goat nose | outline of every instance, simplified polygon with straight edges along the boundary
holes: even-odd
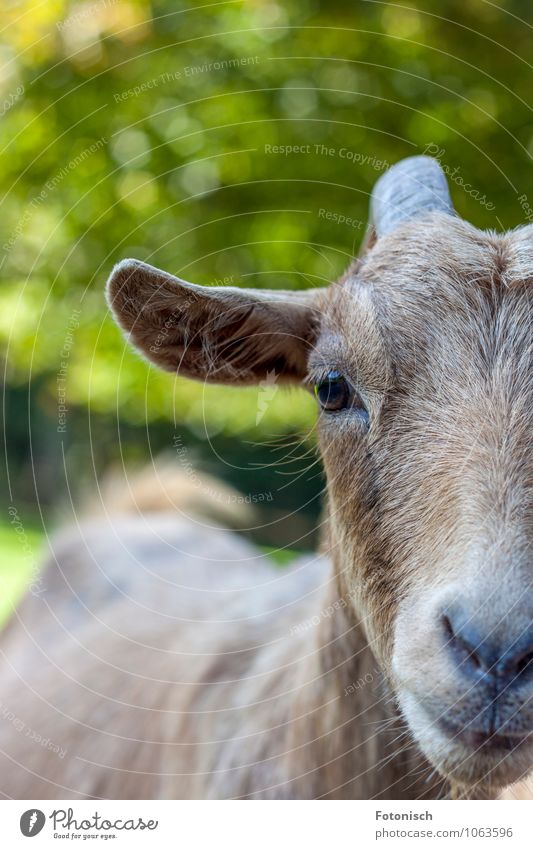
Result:
[[[461,672],[473,680],[482,678],[492,681],[499,691],[523,683],[525,678],[533,675],[533,626],[529,627],[518,634],[509,631],[509,637],[503,640],[493,631],[494,637],[490,630],[484,637],[473,620],[472,614],[459,605],[445,609],[442,618],[446,644]]]

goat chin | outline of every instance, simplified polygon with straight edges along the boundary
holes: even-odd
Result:
[[[450,788],[449,798],[464,799],[532,798],[533,790],[533,778],[526,778],[531,769],[531,743],[522,743],[506,753],[498,748],[494,749],[468,746],[448,735],[433,721],[415,698],[407,692],[399,701],[402,712],[411,729],[413,736],[429,761],[448,783]]]
[[[511,785],[500,794],[499,798],[505,800],[529,800],[533,799],[533,778],[529,778]]]

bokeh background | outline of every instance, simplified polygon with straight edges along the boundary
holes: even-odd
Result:
[[[137,257],[197,283],[279,288],[324,286],[342,272],[364,237],[370,188],[386,167],[405,156],[429,151],[446,168],[457,210],[481,228],[507,229],[533,220],[531,89],[532,6],[529,0],[428,0],[335,2],[331,0],[251,0],[188,4],[174,1],[114,0],[19,2],[4,1],[0,53],[1,181],[0,252],[0,356],[4,377],[0,533],[0,617],[5,616],[36,570],[47,535],[60,523],[72,521],[107,469],[132,469],[165,452],[184,466],[213,473],[257,501],[261,517],[248,533],[282,562],[316,543],[323,481],[314,446],[314,402],[304,391],[285,392],[275,385],[243,390],[202,386],[153,370],[127,347],[107,311],[102,289],[112,264],[126,256]]]

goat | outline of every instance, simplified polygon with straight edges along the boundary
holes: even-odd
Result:
[[[533,769],[533,650],[532,540],[533,528],[533,400],[531,324],[533,301],[533,226],[502,234],[479,231],[456,216],[441,167],[429,157],[413,157],[396,164],[378,180],[371,198],[371,223],[361,254],[337,284],[304,292],[196,286],[136,260],[124,260],[111,272],[107,299],[117,321],[140,352],[159,367],[199,380],[247,386],[274,372],[280,379],[317,393],[318,437],[327,477],[328,502],[324,554],[302,559],[286,570],[276,570],[244,538],[165,513],[96,518],[58,537],[44,574],[42,598],[27,596],[2,637],[2,701],[20,722],[0,722],[1,790],[5,796],[91,798],[492,798]]]

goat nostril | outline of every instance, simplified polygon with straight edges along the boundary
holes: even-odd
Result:
[[[511,686],[515,681],[522,683],[526,677],[533,676],[533,629],[517,637],[511,642],[510,637],[502,643],[501,638],[495,640],[491,633],[484,635],[483,631],[473,623],[468,611],[459,607],[446,610],[441,617],[445,646],[452,656],[459,671],[478,680],[482,677],[487,683],[490,678],[497,687]]]
[[[524,654],[518,661],[516,665],[516,675],[519,676],[523,674],[527,670],[528,670],[533,662],[533,650],[531,650]]]
[[[482,665],[480,659],[476,653],[475,648],[459,634],[455,630],[449,617],[445,613],[442,618],[443,625],[448,647],[455,653],[461,663],[467,663],[474,669],[481,669]]]
[[[453,628],[449,618],[445,613],[442,618],[442,621],[444,628],[446,636],[450,641],[453,640],[454,634]]]

